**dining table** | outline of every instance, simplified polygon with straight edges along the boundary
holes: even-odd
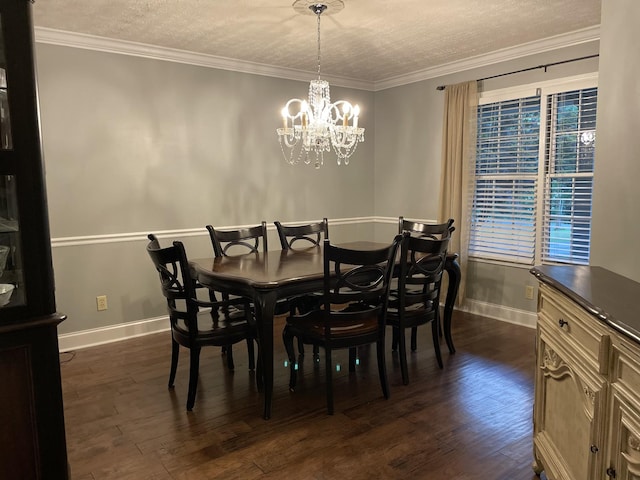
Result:
[[[261,365],[257,381],[263,393],[263,419],[269,419],[271,414],[274,374],[274,317],[277,301],[303,294],[321,291],[323,287],[324,270],[322,245],[308,248],[298,249],[276,250],[238,255],[192,259],[189,264],[194,277],[203,285],[211,289],[249,298],[253,301]],[[451,318],[460,280],[461,273],[457,253],[448,253],[445,265],[449,280],[445,302],[442,329],[450,353],[455,353],[451,332]],[[345,243],[339,243],[341,247],[360,250],[384,248],[389,244],[370,241],[356,241]]]

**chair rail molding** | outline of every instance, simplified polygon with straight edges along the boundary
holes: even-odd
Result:
[[[134,232],[79,236],[63,237],[56,237],[51,239],[52,248],[66,247],[112,243],[118,243],[142,241],[148,241],[147,236],[149,232],[154,232],[159,239],[181,237],[208,236],[208,233],[205,227],[197,228],[165,230],[156,230],[152,228],[144,232]],[[377,217],[369,216],[371,217],[357,217],[337,219],[330,219],[330,226],[353,225],[367,223],[397,223],[397,218]],[[231,230],[251,227],[251,225],[227,225],[218,227],[222,230]],[[293,223],[306,224],[316,220],[287,221],[286,223]],[[276,231],[275,226],[270,222],[267,227],[268,231]]]

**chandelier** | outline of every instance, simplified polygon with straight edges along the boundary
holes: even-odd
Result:
[[[341,100],[331,103],[329,82],[320,79],[320,24],[321,14],[328,8],[326,4],[318,3],[309,4],[309,0],[297,0],[292,6],[299,11],[301,3],[317,16],[317,66],[318,78],[310,82],[308,100],[290,99],[282,110],[283,127],[276,130],[285,160],[292,165],[302,161],[306,164],[313,164],[317,170],[322,166],[324,153],[333,150],[337,156],[337,163],[348,165],[350,156],[354,153],[359,142],[364,141],[364,128],[358,127],[358,119],[360,111],[358,105],[353,106],[347,101]],[[341,0],[327,0],[332,7],[344,8]]]

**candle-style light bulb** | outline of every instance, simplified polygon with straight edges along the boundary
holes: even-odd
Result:
[[[348,126],[349,110],[349,106],[348,104],[344,104],[343,109],[343,126],[346,127]]]
[[[284,129],[286,129],[288,125],[287,122],[288,114],[288,110],[285,106],[281,111],[281,113],[283,120],[283,125]]]
[[[308,119],[308,115],[309,107],[307,102],[306,101],[302,101],[301,106],[301,117],[302,127],[305,128],[307,127]]]
[[[355,105],[353,111],[353,127],[356,128],[358,127],[358,118],[360,111],[359,106],[357,105]]]

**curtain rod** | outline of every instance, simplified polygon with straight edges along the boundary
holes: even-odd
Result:
[[[599,54],[592,54],[594,55],[585,56],[577,58],[561,61],[546,64],[527,68],[519,70],[506,73],[499,74],[478,79],[478,82],[485,80],[501,77],[533,70],[544,68],[546,73],[548,67],[559,65],[592,58],[599,57]],[[446,86],[445,85],[441,85],[435,88],[438,90],[445,90]]]

